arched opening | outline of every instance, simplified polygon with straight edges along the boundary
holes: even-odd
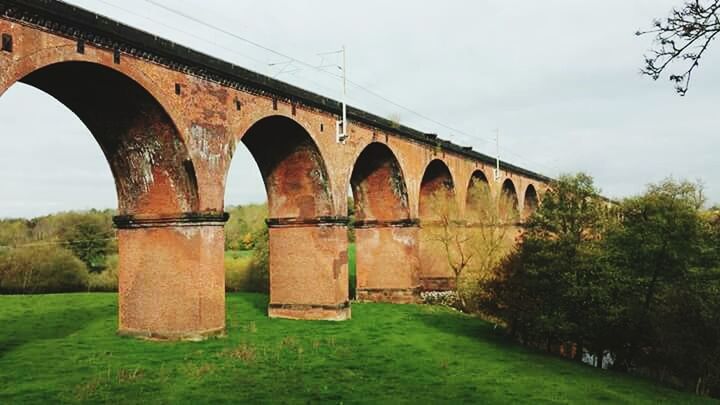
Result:
[[[118,199],[118,214],[123,215],[152,214],[171,214],[196,211],[198,205],[197,184],[194,167],[180,135],[171,119],[159,103],[141,86],[123,74],[98,64],[83,62],[62,62],[41,68],[20,79],[20,82],[30,85],[49,94],[76,114],[92,134],[102,149],[113,173]]]
[[[525,191],[524,200],[523,214],[525,218],[530,217],[537,209],[539,205],[538,195],[534,186],[529,184]]]
[[[298,319],[345,319],[349,318],[347,260],[347,231],[345,218],[334,217],[330,180],[323,157],[311,134],[300,124],[288,117],[276,115],[263,118],[254,124],[242,135],[241,140],[258,166],[264,184],[268,202],[267,267],[270,298],[269,316]]]
[[[215,286],[211,275],[219,271],[201,255],[190,253],[196,251],[211,251],[203,236],[192,224],[198,209],[198,189],[194,166],[181,134],[161,103],[145,88],[125,74],[100,64],[87,62],[60,62],[41,67],[20,78],[18,82],[35,88],[49,95],[75,114],[99,145],[112,174],[117,198],[116,223],[117,227],[118,279],[116,287],[119,291],[119,333],[132,334],[160,333],[156,337],[178,338],[199,332],[221,331],[224,327],[224,300],[213,287],[198,288],[191,276],[201,265],[205,270],[207,286]],[[35,164],[53,173],[57,160],[46,161],[36,160]],[[32,120],[41,112],[32,105],[22,105],[23,110],[34,115],[23,119]],[[177,221],[184,223],[182,232],[174,228]],[[73,178],[60,178],[60,184],[73,182]],[[157,288],[171,282],[174,288]],[[54,131],[51,122],[46,131]]]
[[[519,219],[519,206],[518,197],[515,186],[511,179],[506,179],[503,183],[501,191],[500,211],[502,218],[504,218],[508,221],[515,221]]]
[[[432,220],[438,218],[438,205],[443,205],[447,204],[450,209],[456,209],[454,182],[449,168],[442,160],[436,159],[429,163],[425,170],[421,183],[419,205],[419,215],[422,220]],[[442,199],[442,203],[437,201]]]
[[[251,127],[242,138],[243,143],[253,156],[260,170],[265,186],[268,199],[268,211],[271,219],[289,219],[302,220],[332,215],[332,201],[328,175],[323,159],[318,148],[311,137],[303,127],[291,119],[283,116],[272,116],[260,120]]]
[[[395,221],[409,218],[408,196],[404,177],[399,164],[393,153],[386,145],[379,143],[372,143],[365,148],[356,161],[351,178],[351,185],[356,219],[360,221]]]
[[[0,136],[3,140],[3,146],[0,150],[0,183],[2,187],[2,197],[0,201],[0,218],[30,219],[55,214],[62,211],[117,208],[117,196],[113,176],[101,149],[87,128],[72,111],[44,92],[23,83],[16,83],[0,96]],[[12,240],[0,241],[0,245],[12,244]]]
[[[466,216],[469,222],[480,222],[486,215],[488,209],[495,209],[492,199],[489,181],[481,169],[473,172],[468,185],[466,200]]]
[[[417,227],[415,222],[410,220],[409,200],[404,177],[399,162],[389,147],[381,143],[370,143],[359,155],[354,166],[350,181],[354,205],[356,253],[356,292],[358,300],[375,301],[413,302],[416,297],[415,290],[419,283],[417,275]]]
[[[442,161],[437,159],[430,162],[426,168],[420,185],[419,206],[419,214],[421,222],[419,254],[420,258],[420,276],[422,288],[426,290],[449,290],[455,288],[455,275],[448,262],[446,242],[442,236],[455,231],[454,227],[459,219],[453,179],[449,167]]]

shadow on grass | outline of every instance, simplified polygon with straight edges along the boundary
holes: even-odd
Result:
[[[490,323],[481,319],[457,313],[453,313],[443,308],[428,306],[425,311],[415,314],[414,318],[435,329],[458,336],[463,336],[492,343],[496,345],[508,348],[522,348],[507,338],[504,328],[496,327]]]
[[[7,319],[3,319],[0,328],[0,358],[17,348],[26,344],[42,340],[48,340],[64,338],[84,328],[90,323],[107,317],[109,311],[104,306],[92,307],[50,311],[38,313],[25,314]]]
[[[267,312],[269,301],[269,297],[267,294],[257,293],[228,293],[225,297],[232,297],[233,301],[245,303],[245,305],[251,306],[253,308],[258,312],[254,315],[263,316],[267,316]],[[232,307],[228,307],[229,310],[233,310]]]

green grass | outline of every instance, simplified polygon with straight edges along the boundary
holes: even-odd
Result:
[[[348,262],[349,284],[349,295],[351,299],[356,299],[356,247],[355,243],[350,242],[348,248]]]
[[[0,403],[63,403],[80,401],[126,403],[317,403],[603,403],[702,403],[703,399],[664,388],[644,380],[598,370],[526,350],[500,340],[489,323],[443,308],[416,305],[354,304],[352,321],[338,323],[268,319],[265,314],[267,296],[243,293],[227,295],[228,336],[203,342],[151,342],[116,336],[116,294],[79,294],[0,297]]]
[[[247,258],[251,258],[253,254],[253,250],[226,250],[225,253],[225,257],[231,259]]]

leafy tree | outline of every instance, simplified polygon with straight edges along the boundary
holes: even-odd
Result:
[[[269,231],[267,226],[265,226],[258,231],[257,232],[255,238],[256,243],[253,251],[252,260],[250,267],[250,276],[254,291],[259,292],[269,292],[269,258],[270,254],[269,247]]]
[[[68,213],[60,216],[57,234],[59,241],[75,254],[92,271],[103,271],[107,254],[116,249],[112,242],[116,237],[109,217],[97,211],[92,211],[87,213]]]
[[[0,254],[2,249],[21,244],[27,243],[30,239],[30,230],[26,221],[21,219],[8,219],[4,220],[0,220]]]
[[[656,47],[645,58],[645,65],[642,69],[642,73],[656,80],[675,62],[682,66],[678,72],[669,74],[669,80],[675,84],[677,93],[683,96],[687,93],[694,70],[699,66],[700,60],[711,43],[720,32],[720,0],[688,0],[679,8],[673,9],[670,16],[665,19],[658,19],[654,21],[652,30],[638,31],[636,35],[655,34],[654,43]]]
[[[267,216],[267,204],[248,204],[250,205],[237,206],[227,208],[230,215],[229,221],[225,224],[225,250],[249,250],[254,248],[255,242],[254,236],[265,226],[264,221]]]
[[[654,316],[658,313],[655,306],[660,304],[665,291],[676,286],[690,276],[692,269],[702,265],[703,259],[707,254],[703,252],[704,241],[707,236],[699,210],[704,201],[701,187],[688,182],[678,182],[667,180],[659,184],[650,186],[645,194],[624,201],[621,207],[621,225],[609,232],[607,248],[614,266],[624,272],[630,280],[628,307],[631,327],[627,329],[628,352],[618,352],[622,363],[627,367],[632,367],[645,347],[654,341]]]
[[[555,351],[562,343],[571,342],[582,348],[590,344],[600,353],[605,343],[595,341],[596,331],[606,324],[605,318],[617,312],[611,308],[615,293],[612,288],[618,284],[613,279],[614,275],[604,269],[600,244],[603,234],[609,225],[607,202],[601,198],[590,177],[584,174],[566,175],[551,183],[541,205],[529,219],[519,249],[495,273],[494,277],[484,283],[488,295],[482,304],[486,310],[506,323],[512,335],[525,343]],[[576,358],[580,361],[583,351],[576,350]]]
[[[352,196],[347,196],[348,228],[348,241],[351,243],[355,242],[355,207],[354,200]]]
[[[482,303],[484,309],[506,324],[511,335],[526,344],[556,352],[563,346],[573,348],[574,357],[579,360],[589,353],[595,355],[596,365],[602,366],[602,359],[610,354],[614,368],[653,377],[677,387],[691,389],[699,394],[718,396],[720,392],[720,214],[717,209],[704,210],[705,198],[700,184],[670,179],[649,187],[645,193],[625,200],[608,210],[608,203],[599,196],[589,176],[563,176],[552,184],[537,212],[531,217],[520,246],[484,285],[488,292]]]

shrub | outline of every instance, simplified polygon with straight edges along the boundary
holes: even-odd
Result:
[[[99,273],[90,273],[88,276],[88,291],[105,292],[118,292],[118,267],[119,261],[117,255],[107,256],[105,263],[105,270]]]
[[[63,248],[55,246],[38,246],[33,248],[14,249],[0,256],[0,292],[25,294],[34,293],[48,293],[82,291],[86,289],[88,284],[88,273],[85,264],[71,252]]]
[[[230,292],[251,291],[251,278],[250,267],[252,259],[251,257],[225,257],[225,285],[226,291]]]
[[[255,247],[250,265],[250,291],[257,292],[269,292],[269,232],[267,227],[263,227],[261,231],[258,232],[255,238]]]

